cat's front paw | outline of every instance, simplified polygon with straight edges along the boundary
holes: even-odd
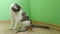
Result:
[[[12,28],[12,30],[15,30],[17,28]]]
[[[9,30],[12,30],[14,28],[10,27]]]
[[[17,28],[9,28],[9,30],[15,30]]]
[[[12,30],[13,27],[11,26],[10,25],[9,30]]]

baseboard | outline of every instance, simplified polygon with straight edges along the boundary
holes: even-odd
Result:
[[[37,25],[40,26],[47,26],[53,29],[60,31],[60,26],[49,24],[43,22],[32,20],[32,23]],[[6,24],[11,23],[11,21],[0,21],[0,24]]]
[[[60,31],[60,26],[49,24],[43,22],[32,20],[33,24],[35,24],[39,26],[47,26],[53,29]]]
[[[7,20],[5,21],[0,21],[0,24],[8,24],[12,22],[8,20]]]

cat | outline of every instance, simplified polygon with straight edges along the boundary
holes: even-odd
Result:
[[[27,14],[26,15],[26,11],[25,13],[22,8],[20,8],[22,7],[17,4],[16,3],[12,4],[10,8],[11,12],[11,24],[10,29],[16,29],[16,28],[19,22],[21,24],[23,28],[29,29],[32,30],[31,25],[32,24],[31,20]]]
[[[21,25],[23,26],[19,28],[22,28],[17,31],[24,31],[28,30],[32,31],[32,27],[36,27],[49,29],[49,27],[45,26],[39,26],[32,24],[32,22],[28,15],[27,15],[25,11],[24,13],[24,9],[23,11],[22,7],[15,3],[13,3],[10,8],[11,12],[11,20],[10,31],[12,29],[16,29],[17,26],[20,22],[20,26]]]

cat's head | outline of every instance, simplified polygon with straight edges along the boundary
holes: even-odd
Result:
[[[13,3],[11,6],[11,10],[15,12],[19,12],[21,8],[21,6],[17,5],[19,4]]]

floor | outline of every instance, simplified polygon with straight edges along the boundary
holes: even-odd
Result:
[[[49,29],[37,28],[33,28],[33,31],[29,31],[16,33],[15,32],[14,30],[9,30],[9,28],[10,24],[8,23],[1,23],[0,21],[0,34],[60,34],[60,31],[58,31],[53,29]]]

